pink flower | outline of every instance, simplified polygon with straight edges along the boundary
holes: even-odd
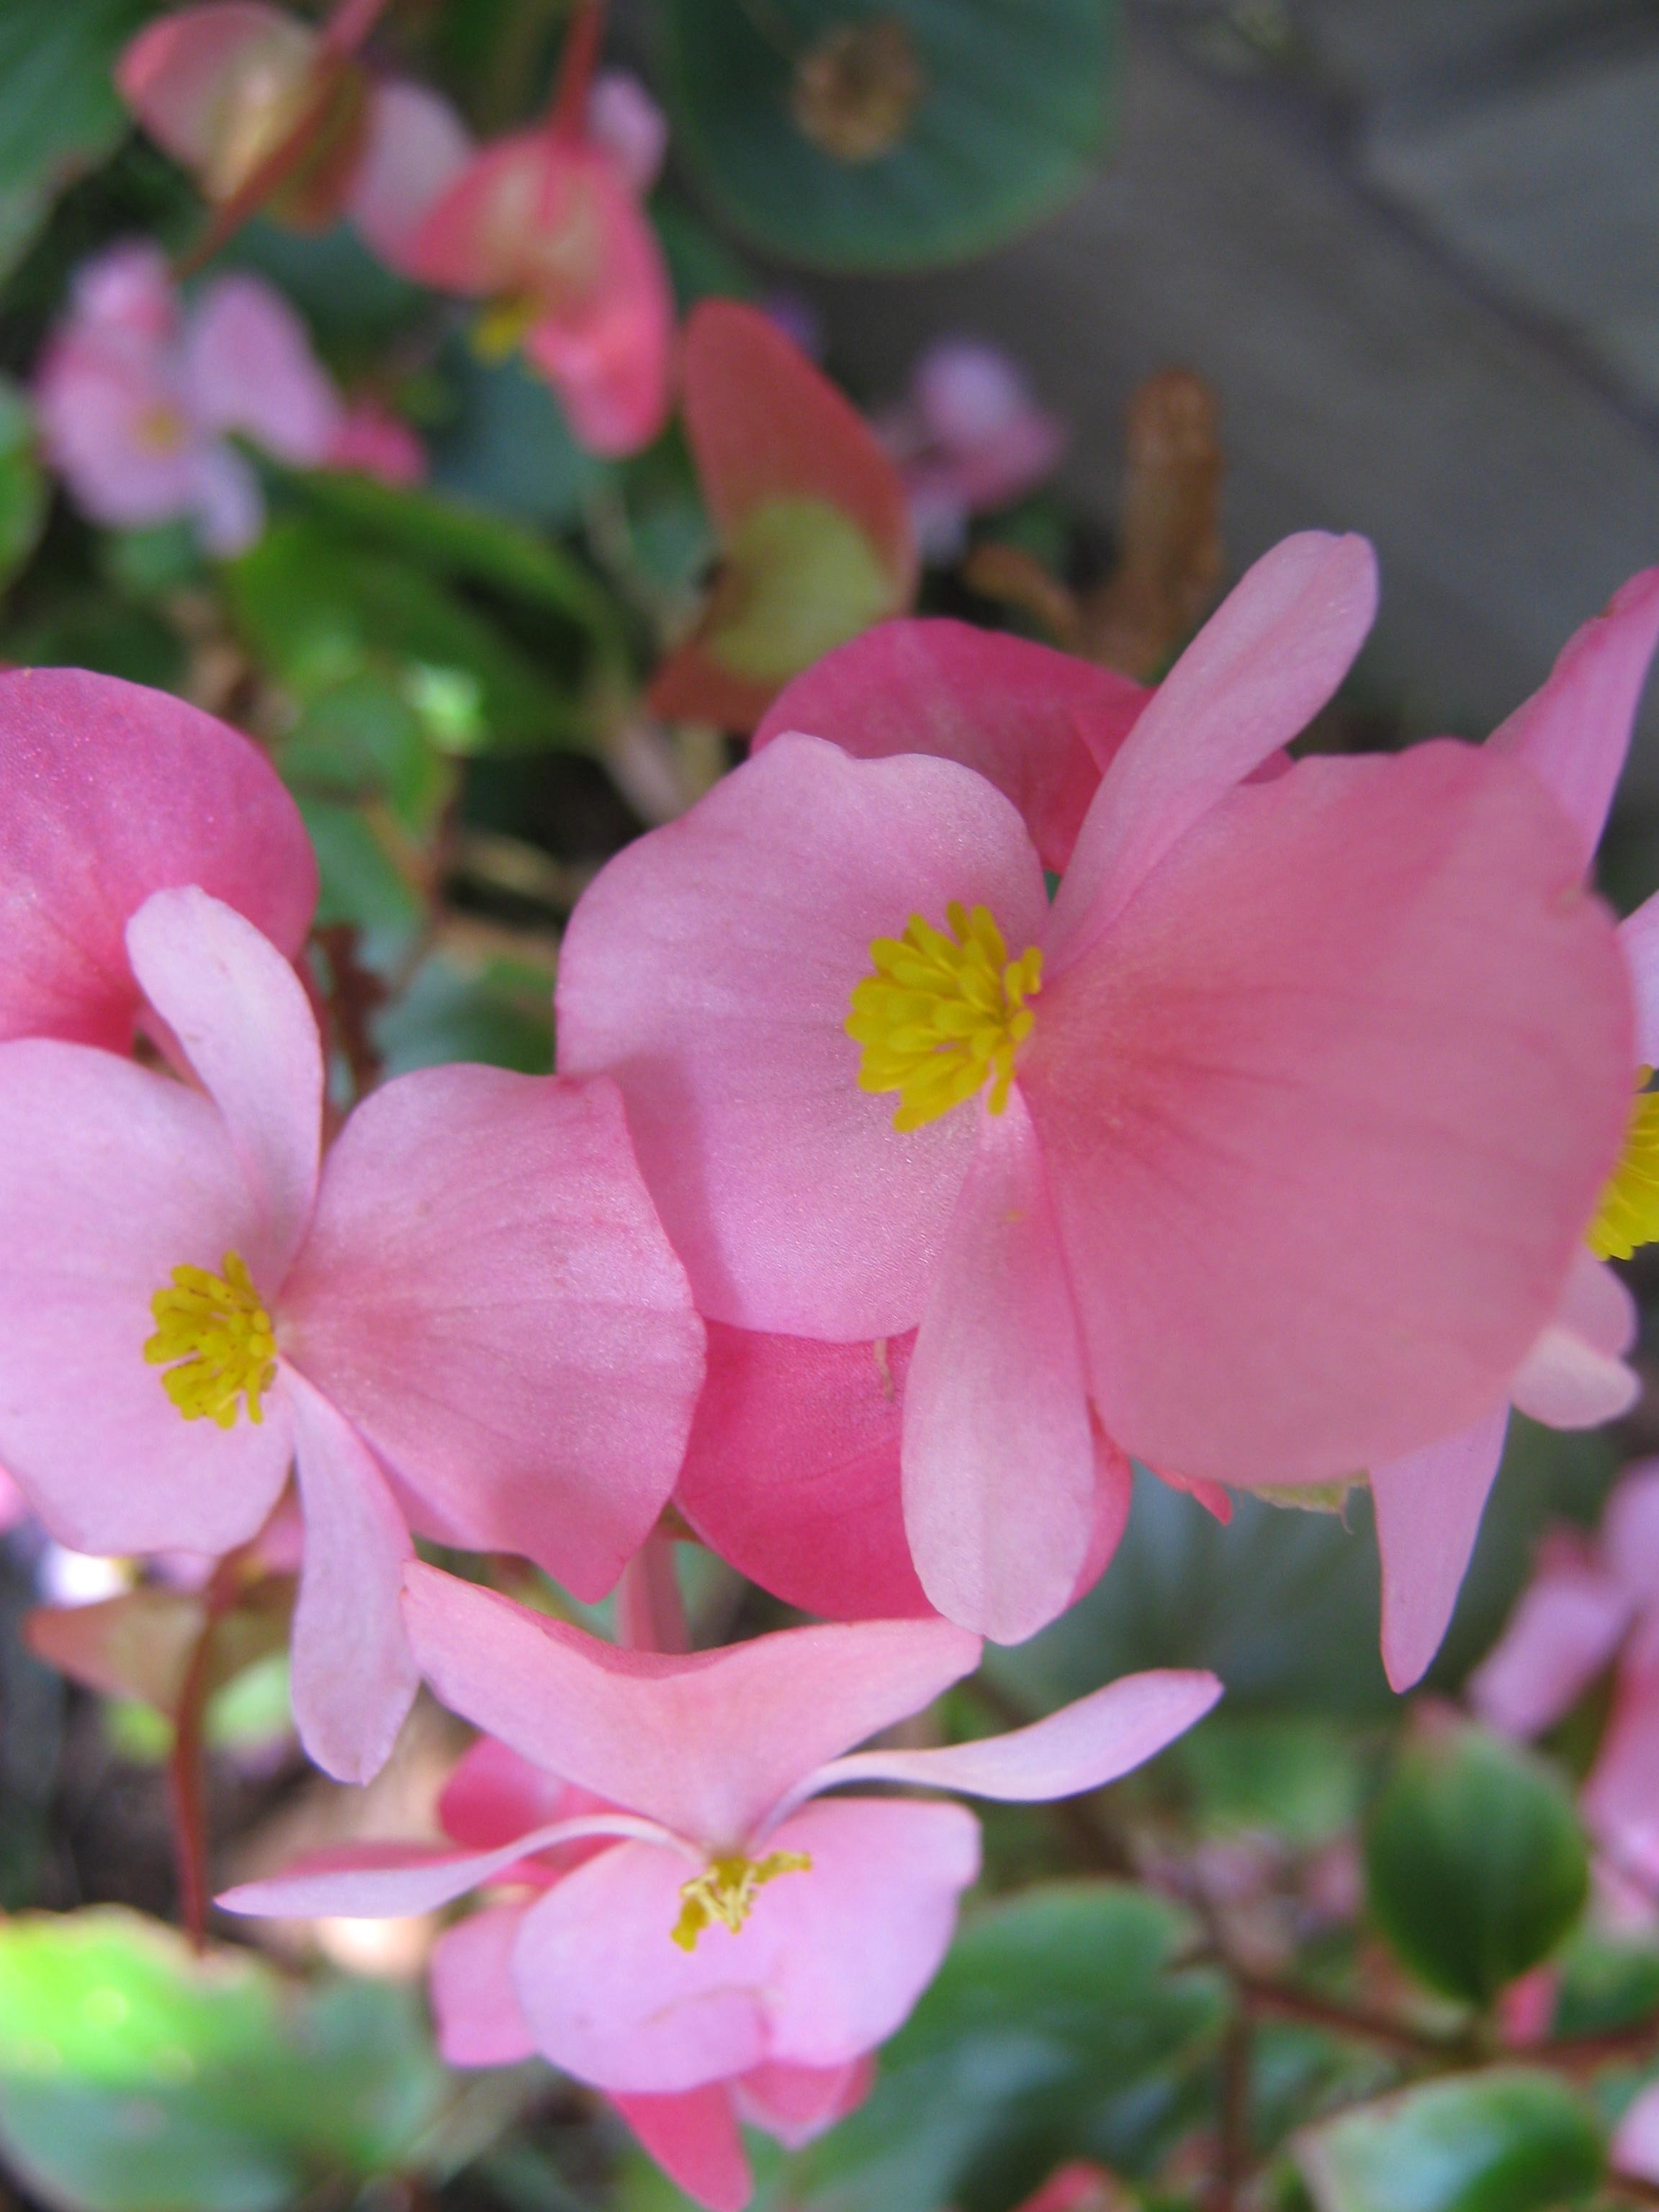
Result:
[[[930,557],[948,560],[961,550],[971,515],[1009,505],[1049,477],[1069,442],[1067,428],[1059,418],[1039,406],[1020,368],[998,348],[971,338],[954,337],[937,341],[918,360],[906,399],[881,419],[878,428],[904,475],[919,540]]]
[[[586,122],[588,137],[608,152],[631,193],[643,200],[656,183],[665,159],[669,133],[665,115],[639,78],[629,70],[610,69],[594,78],[587,96]]]
[[[860,2063],[906,2018],[948,1948],[959,1896],[979,1870],[976,1824],[957,1806],[821,1795],[844,1784],[887,1782],[1032,1802],[1100,1787],[1153,1754],[1210,1710],[1221,1686],[1206,1673],[1152,1673],[1125,1679],[1014,1735],[930,1750],[848,1750],[927,1705],[977,1664],[979,1639],[939,1620],[799,1629],[684,1658],[623,1651],[417,1564],[409,1571],[404,1610],[418,1663],[441,1698],[538,1771],[508,1767],[500,1747],[482,1750],[460,1800],[476,1849],[369,1845],[229,1893],[228,1909],[268,1915],[395,1915],[428,1910],[484,1884],[529,1877],[541,1893],[527,1903],[489,1907],[449,1931],[434,1958],[434,1995],[445,2054],[458,2063],[496,2063],[535,2051],[612,2096],[653,2155],[704,2204],[736,2212],[750,2191],[735,2120],[739,2114],[794,2142],[815,2133],[861,2090]],[[525,1860],[575,1843],[585,1855],[542,1873]]]
[[[1595,1540],[1562,1529],[1546,1540],[1536,1573],[1502,1638],[1469,1680],[1468,1695],[1481,1718],[1506,1734],[1524,1737],[1540,1735],[1562,1717],[1607,1667],[1618,1663],[1613,1706],[1581,1798],[1582,1813],[1617,1878],[1636,1884],[1651,1902],[1659,1899],[1659,1460],[1632,1468],[1611,1494]]]
[[[58,1540],[91,1552],[228,1551],[259,1530],[296,1465],[307,1539],[295,1632],[294,1698],[301,1738],[318,1763],[345,1779],[372,1774],[387,1754],[416,1684],[396,1606],[411,1528],[446,1543],[525,1553],[589,1600],[602,1595],[651,1528],[672,1486],[703,1370],[702,1330],[636,1172],[614,1089],[456,1065],[390,1082],[357,1109],[320,1161],[323,1058],[311,1007],[295,971],[247,921],[198,888],[157,891],[126,926],[131,971],[194,1084],[80,1046],[27,1039],[0,1048],[0,1459]]]
[[[707,1318],[736,1328],[845,1342],[918,1333],[903,1407],[902,1511],[921,1586],[941,1613],[1003,1639],[1027,1636],[1063,1607],[1127,1488],[1129,1453],[1176,1478],[1252,1485],[1326,1482],[1454,1429],[1488,1405],[1553,1311],[1626,1117],[1631,993],[1608,916],[1579,890],[1579,858],[1557,808],[1523,769],[1447,741],[1388,759],[1307,759],[1264,783],[1243,781],[1297,732],[1340,682],[1371,618],[1375,570],[1364,541],[1306,534],[1258,562],[1164,681],[1104,771],[1052,908],[1028,829],[1001,789],[956,761],[915,755],[864,761],[815,736],[779,735],[690,811],[618,854],[585,894],[565,938],[558,996],[562,1065],[617,1076],[644,1172]]]
[[[1562,1430],[1592,1427],[1625,1413],[1638,1395],[1638,1380],[1623,1360],[1637,1333],[1634,1304],[1605,1261],[1659,1233],[1653,1111],[1638,1099],[1620,1166],[1577,1250],[1554,1310],[1504,1387],[1470,1425],[1401,1458],[1373,1465],[1370,1476],[1383,1575],[1382,1654],[1389,1680],[1398,1691],[1411,1687],[1428,1668],[1449,1625],[1503,1450],[1511,1403],[1533,1419]],[[1638,702],[1659,634],[1659,568],[1639,574],[1569,641],[1547,681],[1489,739],[1489,750],[1524,763],[1554,795],[1574,829],[1581,867],[1589,870],[1628,748]],[[1618,934],[1636,1001],[1637,1091],[1659,1058],[1659,897],[1653,898],[1622,925]]]
[[[49,1036],[128,1052],[143,1014],[143,990],[128,957],[126,924],[154,891],[194,883],[243,914],[287,957],[299,953],[317,900],[317,865],[297,808],[258,748],[228,726],[170,696],[106,676],[46,668],[0,674],[0,934],[7,951],[0,969],[0,1037]],[[153,1042],[168,1045],[150,1023]]]
[[[421,440],[410,427],[370,397],[356,401],[340,421],[326,455],[326,465],[332,469],[361,472],[394,486],[409,486],[422,483],[428,472],[428,457]]]

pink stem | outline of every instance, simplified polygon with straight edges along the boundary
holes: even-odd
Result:
[[[617,1589],[617,1622],[618,1642],[635,1650],[687,1654],[691,1649],[691,1640],[676,1568],[673,1540],[655,1530],[624,1569]]]
[[[586,136],[586,118],[588,92],[602,43],[606,0],[582,0],[567,37],[549,118],[549,131],[553,138],[575,142]]]
[[[322,46],[326,52],[344,56],[355,52],[369,34],[387,4],[387,0],[341,0],[322,33]]]

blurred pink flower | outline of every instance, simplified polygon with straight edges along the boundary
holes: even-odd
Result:
[[[155,893],[126,926],[131,969],[194,1085],[83,1046],[24,1039],[0,1048],[0,1457],[53,1537],[78,1551],[230,1550],[260,1529],[296,1464],[307,1540],[294,1633],[295,1715],[311,1756],[342,1779],[371,1775],[387,1755],[416,1685],[397,1606],[411,1526],[441,1541],[526,1553],[589,1601],[604,1594],[652,1527],[672,1486],[703,1369],[702,1328],[637,1175],[615,1089],[456,1065],[405,1075],[372,1095],[320,1159],[324,1064],[315,1020],[296,973],[248,921],[198,888]]]
[[[455,2063],[501,2063],[536,2051],[611,2096],[652,2154],[704,2205],[737,2212],[751,2189],[736,2124],[743,2117],[792,2142],[810,2138],[863,2092],[865,2057],[901,2024],[945,1956],[961,1893],[979,1870],[976,1824],[960,1807],[855,1796],[815,1802],[842,1784],[886,1782],[1028,1802],[1097,1788],[1148,1759],[1210,1710],[1221,1687],[1209,1674],[1165,1672],[1129,1676],[1017,1733],[936,1749],[847,1752],[921,1709],[977,1664],[979,1639],[939,1620],[799,1629],[684,1658],[621,1650],[418,1564],[408,1571],[404,1613],[419,1668],[445,1703],[501,1741],[471,1755],[445,1805],[445,1824],[473,1846],[363,1845],[228,1893],[228,1909],[264,1915],[398,1916],[431,1909],[484,1884],[526,1879],[542,1893],[526,1903],[490,1905],[449,1931],[433,1961],[443,2053]],[[580,1863],[525,1863],[576,1844]]]
[[[1620,2119],[1609,2148],[1609,2161],[1615,2180],[1620,2172],[1659,2185],[1659,2081],[1651,2081],[1640,2087]]]
[[[1376,576],[1368,545],[1310,532],[1259,562],[1172,670],[1104,769],[1051,907],[1040,851],[1005,790],[1018,750],[973,769],[922,753],[862,760],[816,736],[780,733],[685,815],[614,858],[581,899],[564,941],[558,990],[561,1058],[570,1073],[616,1074],[643,1170],[706,1317],[731,1328],[848,1343],[919,1332],[904,1388],[902,1515],[921,1588],[942,1613],[1004,1640],[1028,1636],[1064,1607],[1127,1499],[1129,1453],[1188,1483],[1327,1483],[1468,1421],[1502,1389],[1553,1310],[1626,1120],[1631,992],[1608,916],[1578,892],[1579,858],[1559,811],[1523,769],[1448,741],[1389,758],[1315,758],[1249,782],[1334,691],[1371,621]],[[1503,1100],[1504,1144],[1492,1142],[1492,1099]]]
[[[1070,440],[1066,424],[1037,404],[1022,369],[1000,349],[976,339],[951,337],[937,342],[919,358],[906,399],[878,420],[878,428],[905,477],[919,541],[928,557],[948,560],[961,550],[970,516],[1011,504],[1051,475]]]
[[[410,426],[373,398],[355,400],[341,419],[326,455],[327,465],[336,470],[357,471],[395,486],[410,486],[423,482],[428,470],[428,456],[420,438]]]
[[[1397,1460],[1373,1465],[1370,1479],[1383,1576],[1382,1656],[1391,1685],[1402,1692],[1420,1679],[1441,1644],[1455,1606],[1503,1451],[1511,1404],[1534,1420],[1564,1430],[1595,1426],[1628,1410],[1640,1386],[1624,1358],[1636,1336],[1635,1307],[1625,1286],[1587,1243],[1581,1243],[1554,1311],[1499,1397],[1468,1427]],[[1630,744],[1634,716],[1659,633],[1659,568],[1637,574],[1564,647],[1547,681],[1488,740],[1488,750],[1525,763],[1558,800],[1577,837],[1581,867],[1589,873]],[[1659,896],[1621,924],[1619,935],[1638,1016],[1632,1052],[1638,1091],[1659,1057]],[[1632,1121],[1627,1137],[1641,1167],[1639,1123]],[[1593,1238],[1601,1213],[1583,1231]]]
[[[600,72],[591,85],[586,104],[586,131],[592,142],[610,154],[629,191],[642,200],[657,182],[666,155],[669,131],[665,115],[640,79],[628,70],[611,70]]]

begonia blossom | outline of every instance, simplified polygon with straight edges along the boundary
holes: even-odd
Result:
[[[0,1039],[45,1036],[128,1052],[143,1014],[143,989],[129,958],[126,924],[154,891],[194,884],[241,912],[285,956],[299,953],[319,895],[316,860],[295,804],[257,745],[226,724],[172,696],[113,678],[70,669],[23,669],[0,674]],[[167,1038],[151,1024],[152,1041],[167,1048]]]
[[[903,474],[919,541],[929,558],[951,559],[962,551],[971,516],[1009,505],[1044,481],[1064,453],[1069,434],[1063,421],[1037,404],[1023,370],[1000,349],[980,340],[952,337],[930,345],[916,363],[904,401],[879,417],[877,428]]]
[[[1617,1173],[1602,1193],[1553,1312],[1504,1387],[1469,1425],[1401,1458],[1375,1464],[1370,1472],[1383,1574],[1382,1655],[1391,1684],[1401,1691],[1417,1682],[1431,1661],[1449,1624],[1502,1454],[1511,1404],[1534,1420],[1564,1430],[1595,1426],[1626,1411],[1638,1395],[1638,1380],[1624,1361],[1637,1333],[1632,1297],[1605,1262],[1659,1235],[1659,1104],[1644,1095],[1650,1068],[1659,1061],[1659,896],[1632,914],[1618,932],[1636,1004],[1634,1103]],[[1659,568],[1632,578],[1601,615],[1583,626],[1563,649],[1548,679],[1489,739],[1489,749],[1525,763],[1549,788],[1574,828],[1582,868],[1590,868],[1629,745],[1638,703],[1659,633]]]
[[[419,1564],[409,1570],[404,1612],[420,1668],[442,1702],[495,1737],[448,1802],[447,1823],[472,1846],[363,1845],[228,1893],[228,1909],[267,1915],[398,1915],[429,1910],[483,1885],[528,1880],[529,1900],[488,1906],[447,1933],[434,1960],[434,1992],[444,2054],[458,2063],[497,2063],[535,2052],[611,2096],[652,2154],[704,2205],[738,2212],[751,2188],[738,2118],[799,2142],[834,2118],[862,2085],[860,2063],[906,2018],[948,1948],[960,1895],[979,1871],[977,1824],[957,1805],[823,1794],[846,1784],[889,1783],[1018,1802],[1040,1802],[1100,1787],[1148,1759],[1209,1711],[1221,1687],[1207,1673],[1164,1671],[1127,1677],[1013,1734],[928,1750],[851,1748],[927,1705],[978,1663],[980,1639],[943,1621],[890,1621],[793,1630],[684,1657],[623,1650]],[[577,1858],[537,1865],[539,1854],[574,1845]]]
[[[248,921],[199,888],[157,891],[125,927],[131,970],[193,1083],[84,1046],[28,1038],[0,1045],[0,1458],[58,1540],[96,1553],[226,1552],[257,1534],[295,1468],[307,1536],[295,1628],[294,1700],[302,1740],[331,1773],[362,1779],[385,1759],[416,1685],[396,1601],[411,1528],[445,1542],[525,1553],[588,1600],[603,1595],[652,1527],[673,1485],[703,1367],[702,1328],[637,1173],[614,1087],[454,1065],[402,1076],[358,1106],[322,1159],[323,1054],[310,1004],[295,971]]]
[[[1376,574],[1365,543],[1311,533],[1285,542],[1252,570],[1169,674],[1105,769],[1052,907],[1028,828],[1001,789],[956,761],[914,754],[865,761],[812,734],[779,734],[684,816],[617,855],[582,897],[564,939],[557,995],[562,1066],[617,1077],[643,1170],[706,1318],[739,1328],[845,1342],[919,1333],[904,1392],[903,1516],[922,1589],[946,1616],[1005,1640],[1031,1634],[1069,1601],[1103,1522],[1121,1515],[1133,1453],[1173,1480],[1249,1486],[1322,1484],[1422,1444],[1480,1414],[1554,1311],[1626,1121],[1632,994],[1609,915],[1581,890],[1581,856],[1555,803],[1524,767],[1447,740],[1388,758],[1313,758],[1250,782],[1331,695],[1370,623]]]

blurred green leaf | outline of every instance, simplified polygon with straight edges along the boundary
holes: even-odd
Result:
[[[916,269],[982,252],[1036,221],[1084,183],[1107,137],[1113,10],[1104,0],[666,0],[666,84],[679,147],[720,213],[765,252],[828,268],[887,271]],[[799,90],[811,53],[833,66],[829,40],[872,24],[895,25],[918,74],[914,112],[887,71],[897,141],[870,159],[838,159],[800,128]],[[852,108],[868,117],[872,103],[854,92]]]
[[[310,700],[276,751],[276,763],[286,781],[301,791],[343,798],[385,798],[403,827],[416,836],[429,830],[453,787],[453,771],[428,742],[426,727],[404,690],[374,672],[364,672]]]
[[[36,456],[32,415],[25,394],[9,379],[0,378],[0,589],[6,586],[25,564],[37,543],[45,520],[48,500],[47,480]]]
[[[1468,2077],[1425,2084],[1304,2132],[1295,2148],[1296,2162],[1320,2212],[1531,2212],[1582,2195],[1595,2187],[1602,2171],[1603,2150],[1599,2128],[1567,2086],[1553,2075],[1523,2069],[1500,2069]]]
[[[125,134],[130,123],[112,83],[112,67],[125,41],[158,7],[155,0],[8,0],[0,11],[0,275],[8,272],[25,252],[58,189],[111,153]]]
[[[350,226],[343,222],[321,233],[301,231],[258,217],[240,232],[211,265],[213,274],[232,266],[250,270],[272,283],[301,313],[318,344],[337,367],[348,373],[362,364],[379,366],[386,345],[410,319],[430,309],[429,295],[394,273],[371,253]]]
[[[1350,1826],[1358,1817],[1365,1785],[1365,1760],[1349,1731],[1316,1717],[1227,1712],[1224,1708],[1177,1741],[1166,1755],[1169,1767],[1186,1787],[1192,1820],[1200,1833],[1218,1836],[1267,1831],[1302,1847],[1323,1844]]]
[[[1489,2003],[1504,1986],[1547,1955],[1578,1917],[1589,1889],[1589,1854],[1570,1793],[1558,1774],[1535,1754],[1458,1719],[1437,1718],[1403,1743],[1365,1827],[1364,1861],[1371,1911],[1398,1954],[1431,1987],[1477,2006]]]
[[[315,797],[301,790],[295,796],[317,855],[321,886],[315,925],[322,928],[349,923],[361,933],[360,955],[370,968],[388,968],[401,956],[422,924],[426,910],[419,890],[393,854],[391,833],[395,825],[380,820],[356,805]]]
[[[753,273],[672,188],[663,187],[653,195],[649,209],[667,262],[678,305],[683,315],[701,299],[712,296],[752,299],[761,289]]]
[[[608,467],[575,445],[550,388],[514,358],[495,365],[483,362],[459,340],[444,356],[444,368],[457,405],[453,419],[432,433],[429,444],[434,486],[523,521],[558,526],[577,520],[585,503],[607,479]]]
[[[1587,1924],[1577,1930],[1558,1960],[1559,1981],[1551,2033],[1562,2037],[1615,2033],[1659,2014],[1659,1944],[1651,1935],[1631,1934],[1616,1936]]]
[[[375,1035],[389,1075],[459,1060],[482,1062],[528,1073],[547,1074],[552,1068],[552,966],[497,957],[463,963],[453,954],[440,952],[422,963],[407,988],[388,1006],[377,1023]]]
[[[142,601],[156,599],[183,585],[199,581],[204,572],[204,562],[197,531],[191,520],[183,518],[148,526],[111,532],[101,538],[100,547],[105,574],[124,596]]]
[[[7,640],[7,657],[17,665],[78,667],[165,690],[177,689],[184,673],[185,653],[179,637],[159,617],[145,608],[103,595],[76,595],[17,628]]]

